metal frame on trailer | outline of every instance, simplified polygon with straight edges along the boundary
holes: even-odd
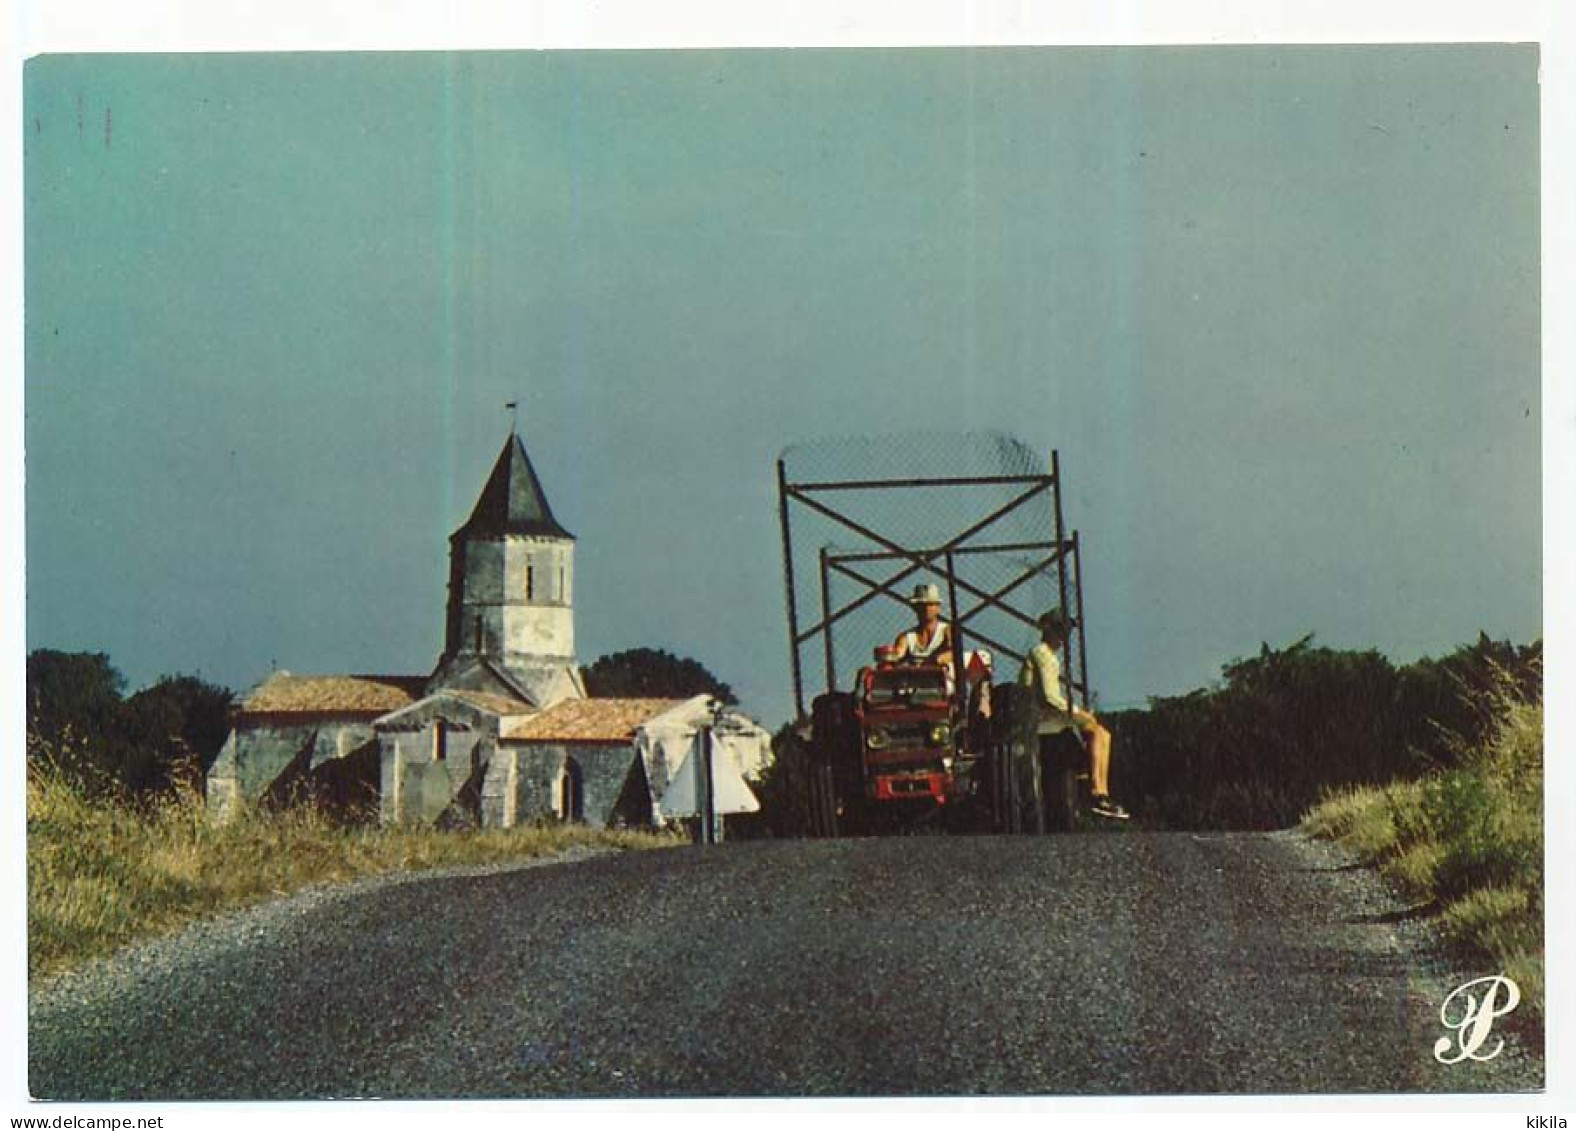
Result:
[[[1040,610],[1026,611],[1011,604],[1010,594],[1055,567],[1060,606],[1074,622],[1063,648],[1063,668],[1073,703],[1088,707],[1089,692],[1079,533],[1064,533],[1058,452],[1051,452],[1051,474],[790,482],[784,460],[778,459],[777,468],[795,708],[800,720],[805,718],[803,649],[821,636],[827,691],[836,690],[836,655],[832,628],[838,621],[882,596],[908,606],[908,598],[893,587],[924,570],[940,576],[947,585],[954,644],[960,660],[965,638],[970,638],[1022,663],[1025,654],[970,625],[986,609],[994,609],[1033,628]],[[938,546],[918,548],[903,545],[900,536],[882,533],[848,516],[820,497],[850,490],[932,490],[988,485],[1023,488],[1009,502],[995,508]],[[795,582],[791,511],[794,503],[822,516],[880,548],[866,551],[833,552],[824,547],[819,550],[820,619],[808,626],[802,625]],[[982,589],[958,575],[957,558],[980,554],[1042,551],[1047,555],[996,590]],[[970,542],[1009,515],[1049,498],[1054,538],[1044,541],[993,543]],[[863,593],[834,610],[831,606],[830,581],[834,573],[863,587]],[[855,568],[856,564],[907,561],[906,567],[880,578]],[[971,608],[959,609],[960,590],[974,599]]]

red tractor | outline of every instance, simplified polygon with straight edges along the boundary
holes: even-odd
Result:
[[[855,711],[863,747],[865,797],[874,802],[891,802],[922,799],[942,805],[967,795],[969,785],[964,765],[968,749],[966,720],[957,717],[947,669],[938,663],[909,664],[883,659],[860,672]]]
[[[1072,830],[1081,801],[1079,780],[1086,763],[1085,751],[1071,731],[1042,751],[1026,689],[1015,684],[991,685],[988,659],[974,661],[973,677],[956,691],[948,668],[938,664],[880,660],[859,672],[857,691],[824,693],[813,701],[810,750],[812,822],[819,836],[854,835],[938,827],[952,832]]]
[[[989,717],[989,658],[977,653],[959,693],[948,667],[938,662],[909,662],[891,659],[890,649],[878,648],[875,663],[859,671],[853,693],[831,692],[818,697],[813,704],[812,748],[830,773],[838,826],[845,830],[917,823],[966,806],[976,797],[981,760],[989,750],[992,736]]]

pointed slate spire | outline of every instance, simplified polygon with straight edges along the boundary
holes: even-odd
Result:
[[[512,432],[496,462],[469,519],[454,536],[472,535],[521,534],[573,539],[573,535],[564,529],[553,516],[538,478],[518,434]]]

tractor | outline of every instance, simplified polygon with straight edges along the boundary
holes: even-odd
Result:
[[[778,473],[795,695],[809,767],[809,810],[814,836],[833,836],[896,832],[1017,832],[1075,828],[1081,811],[1081,778],[1088,761],[1076,731],[1041,741],[1031,691],[1015,680],[1025,652],[998,638],[1033,624],[1040,609],[1024,605],[1025,592],[1051,587],[1073,624],[1062,662],[1069,702],[1087,703],[1086,654],[1078,535],[1062,536],[1059,460],[1053,452],[1050,473],[990,478],[989,484],[1014,494],[1007,506],[984,501],[985,512],[939,543],[922,544],[889,523],[882,528],[825,501],[839,491],[909,493],[923,500],[939,492],[981,486],[977,476],[806,481],[793,478],[780,458]],[[936,578],[950,610],[952,653],[945,659],[905,660],[883,645],[874,648],[872,661],[855,671],[848,690],[838,687],[834,630],[876,601],[908,603],[899,586],[916,576]],[[821,617],[813,623],[800,623],[793,521],[799,508],[862,538],[864,546],[819,549]],[[804,646],[817,640],[822,644],[826,686],[804,711]],[[1010,516],[1018,516],[1017,538],[984,540],[981,536]],[[856,583],[860,595],[840,605],[833,601],[833,579]],[[985,581],[983,563],[997,564],[995,580]],[[898,506],[892,513],[916,513],[916,505]],[[998,674],[998,654],[1012,665]],[[1014,562],[1002,584],[1002,561]],[[1019,514],[1038,502],[1037,513]]]

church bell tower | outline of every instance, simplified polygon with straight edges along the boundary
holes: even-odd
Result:
[[[562,699],[585,697],[575,656],[573,613],[574,537],[556,521],[519,435],[511,431],[467,522],[450,537],[450,564],[444,653],[429,683],[429,692],[442,688],[511,691],[540,709]]]

